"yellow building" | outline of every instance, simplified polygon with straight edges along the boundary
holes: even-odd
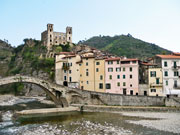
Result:
[[[160,68],[149,68],[148,71],[149,75],[148,76],[149,78],[148,79],[149,83],[148,81],[149,87],[149,96],[164,96],[163,93],[163,84],[162,79],[163,81],[162,76],[162,69]]]
[[[94,63],[95,69],[95,91],[100,92],[105,92],[105,60],[103,59],[95,59],[95,65]]]
[[[105,83],[104,85],[105,74],[104,76],[105,71],[104,64],[105,64],[103,59],[95,59],[94,56],[90,55],[88,56],[86,56],[82,57],[82,61],[79,63],[80,71],[80,88],[84,90],[94,91],[101,92],[105,92]]]
[[[95,63],[94,58],[94,56],[84,56],[86,57],[82,57],[82,61],[83,62],[79,63],[80,71],[80,89],[84,90],[95,91],[94,78],[94,61]]]

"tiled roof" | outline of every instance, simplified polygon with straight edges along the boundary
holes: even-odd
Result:
[[[68,55],[64,57],[63,58],[63,59],[66,58],[76,57],[76,55]]]
[[[173,55],[180,56],[180,53],[176,52],[174,52]]]
[[[180,55],[156,55],[156,56],[161,58],[164,59],[180,59]]]
[[[116,58],[107,58],[106,61],[116,61],[121,59],[118,57],[114,57]]]
[[[86,56],[82,56],[83,60],[85,58],[95,58],[95,56],[93,55],[88,55]]]
[[[121,61],[137,61],[139,60],[135,58],[133,59],[121,59]]]
[[[71,52],[61,52],[58,54],[63,55],[75,55],[75,53]]]
[[[157,64],[148,63],[144,62],[140,63],[143,65],[150,66],[156,66]]]

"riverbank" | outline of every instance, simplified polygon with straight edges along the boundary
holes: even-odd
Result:
[[[60,113],[73,112],[80,111],[79,107],[67,107],[65,108],[53,108],[39,109],[26,110],[20,111],[15,112],[16,115],[28,115],[39,114],[43,114],[56,113]]]
[[[115,112],[134,111],[149,112],[180,112],[180,107],[161,107],[149,106],[143,107],[145,106],[113,106],[97,105],[88,105],[76,104],[72,104],[72,106],[77,107],[78,107],[82,110],[81,111],[99,112]]]

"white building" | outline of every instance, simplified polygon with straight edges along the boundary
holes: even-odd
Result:
[[[174,53],[170,55],[156,55],[156,57],[155,61],[159,66],[160,67],[162,68],[163,84],[163,90],[164,94],[169,95],[179,95],[180,97],[180,53]]]

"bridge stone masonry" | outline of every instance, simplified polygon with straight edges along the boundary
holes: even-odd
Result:
[[[53,83],[51,83],[45,80],[41,80],[43,79],[28,76],[16,75],[15,76],[11,76],[3,78],[0,79],[0,86],[3,85],[5,85],[19,82],[26,83],[30,83],[35,84],[41,87],[46,93],[46,94],[50,96],[54,102],[58,107],[67,107],[68,105],[68,103],[65,96],[66,95],[65,92],[65,88],[61,86],[57,85]]]
[[[79,89],[71,88],[56,84],[42,79],[29,76],[17,75],[13,76],[11,76],[3,78],[0,79],[0,86],[18,82],[25,83],[30,83],[35,84],[41,87],[52,99],[57,106],[58,107],[67,107],[72,104],[93,105],[100,105],[121,106],[173,106],[180,107],[180,103],[179,100],[173,98],[159,97],[144,96],[128,95],[124,95],[107,93],[103,93],[92,91],[88,91]]]

